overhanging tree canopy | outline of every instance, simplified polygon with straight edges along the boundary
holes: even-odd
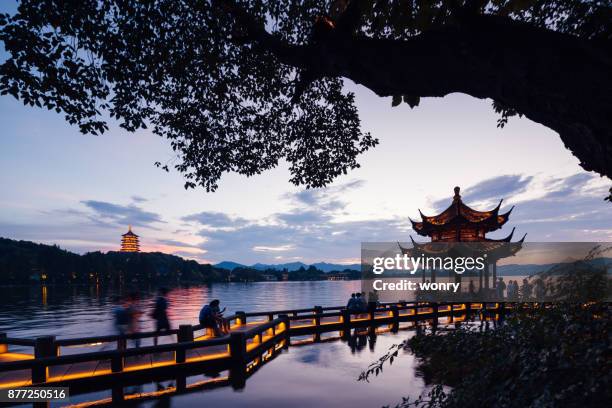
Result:
[[[502,127],[509,116],[521,114],[556,131],[584,168],[612,177],[612,88],[611,1],[557,0],[424,1],[420,0],[254,0],[244,1],[222,0],[21,0],[17,14],[0,16],[0,38],[9,54],[0,67],[0,93],[8,93],[28,104],[63,112],[70,123],[78,125],[83,133],[101,133],[106,129],[105,112],[130,131],[150,125],[156,133],[169,139],[180,160],[174,166],[186,176],[186,187],[201,186],[214,191],[222,174],[229,171],[252,175],[276,166],[282,157],[290,163],[292,182],[318,188],[358,165],[356,156],[378,143],[370,134],[362,132],[353,94],[342,91],[344,77],[366,86],[380,96],[393,96],[393,105],[405,102],[415,107],[421,98],[460,92],[479,98],[492,98]]]

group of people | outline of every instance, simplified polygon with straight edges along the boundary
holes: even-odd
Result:
[[[522,280],[521,286],[517,280],[509,280],[508,284],[505,283],[502,277],[499,277],[496,283],[495,290],[496,298],[501,300],[506,299],[510,301],[516,301],[521,300],[525,301],[534,299],[540,301],[544,300],[546,293],[546,288],[542,279],[536,279],[533,284],[526,278]],[[470,281],[468,288],[470,295],[476,295],[477,291],[473,281]]]
[[[199,322],[203,327],[212,329],[213,332],[216,337],[227,334],[226,326],[224,321],[223,314],[226,308],[220,309],[220,301],[217,299],[211,301],[208,305],[204,305],[199,314]]]
[[[535,299],[540,301],[544,299],[546,293],[546,289],[542,279],[536,279],[534,283],[530,283],[528,279],[523,279],[522,283],[519,287],[519,282],[516,280],[510,280],[507,285],[504,283],[503,278],[500,277],[496,285],[497,297],[500,299],[504,299],[504,290],[506,290],[506,298],[509,300],[530,300]]]
[[[128,336],[136,334],[140,331],[140,319],[143,313],[139,305],[139,297],[137,293],[133,292],[123,299],[117,298],[117,305],[113,310],[115,328],[117,333],[121,336]],[[156,333],[160,333],[170,330],[170,324],[167,312],[168,306],[168,302],[166,296],[168,292],[166,288],[160,288],[158,292],[151,315],[155,322],[155,329]],[[140,340],[137,336],[131,338],[135,347],[140,347]],[[157,335],[154,339],[154,344],[157,345]]]
[[[140,347],[140,339],[133,335],[140,333],[140,322],[143,312],[140,307],[139,297],[137,293],[133,292],[123,298],[115,298],[116,305],[113,312],[115,330],[120,336],[124,336],[132,341],[134,347]],[[168,303],[167,296],[168,290],[165,288],[160,288],[156,297],[154,303],[150,316],[155,323],[155,330],[154,345],[158,344],[158,335],[171,330],[170,321],[168,315]],[[220,310],[220,300],[215,299],[201,309],[199,316],[199,322],[203,327],[212,329],[215,336],[220,336],[227,333],[223,317],[223,313],[226,309]]]
[[[367,311],[367,302],[365,296],[365,292],[360,292],[362,293],[356,292],[358,293],[352,293],[350,298],[347,304],[346,309],[352,312],[363,312]]]

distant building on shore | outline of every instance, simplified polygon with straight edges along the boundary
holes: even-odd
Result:
[[[139,241],[139,236],[132,232],[131,225],[128,228],[128,232],[122,235],[121,242],[121,247],[120,252],[140,252]]]
[[[334,281],[343,280],[349,280],[351,275],[347,272],[337,272],[335,273],[331,273],[326,276],[326,280]]]

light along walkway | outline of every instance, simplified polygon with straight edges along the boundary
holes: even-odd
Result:
[[[338,331],[341,337],[353,328],[389,325],[396,330],[399,322],[432,319],[442,316],[468,315],[472,312],[485,312],[503,313],[506,305],[495,303],[412,303],[400,302],[396,304],[368,304],[368,312],[352,313],[343,307],[320,307],[252,313],[239,312],[225,319],[231,334],[213,339],[205,333],[206,329],[199,325],[183,325],[159,336],[176,336],[177,341],[169,344],[131,348],[126,347],[128,340],[156,337],[156,333],[150,332],[127,336],[101,336],[72,339],[57,339],[53,336],[45,336],[34,339],[11,338],[0,332],[0,388],[37,385],[70,387],[71,395],[103,389],[112,389],[112,402],[124,401],[123,387],[128,385],[163,379],[176,379],[175,393],[187,391],[186,377],[204,372],[229,370],[229,376],[207,381],[194,387],[200,388],[227,383],[236,388],[242,388],[247,378],[258,365],[274,357],[281,348],[288,347],[292,336],[313,335],[313,342],[320,341],[320,333]],[[106,343],[116,343],[116,349],[61,355],[62,348],[99,346]],[[33,347],[32,354],[10,352],[9,346]],[[300,341],[290,344],[299,345]]]

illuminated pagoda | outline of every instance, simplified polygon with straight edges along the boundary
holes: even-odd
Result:
[[[140,252],[139,241],[139,236],[132,232],[131,225],[128,228],[128,232],[122,235],[121,242],[121,247],[120,252]]]
[[[400,245],[402,252],[411,256],[422,254],[437,255],[448,254],[452,252],[463,253],[469,252],[474,255],[486,256],[487,261],[483,275],[482,270],[479,277],[479,289],[483,287],[483,277],[485,290],[489,288],[489,263],[492,267],[493,273],[493,287],[495,287],[497,278],[497,270],[496,263],[500,259],[515,255],[521,248],[526,235],[517,242],[511,242],[515,229],[513,228],[509,235],[501,239],[486,238],[486,234],[500,229],[507,222],[514,207],[504,213],[499,213],[503,198],[496,207],[488,211],[479,211],[471,208],[462,201],[459,187],[455,187],[453,200],[449,207],[436,216],[426,216],[419,210],[422,221],[418,222],[410,219],[414,231],[421,236],[428,237],[432,240],[426,243],[415,242],[411,235],[412,248],[405,248]],[[432,271],[432,280],[435,280],[435,271]],[[460,274],[455,277],[460,280]]]

